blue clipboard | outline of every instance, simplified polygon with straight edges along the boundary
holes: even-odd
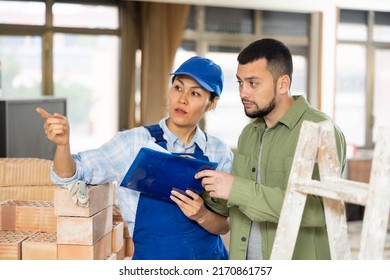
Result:
[[[217,167],[217,163],[182,156],[158,151],[148,148],[142,147],[120,185],[127,188],[161,199],[173,202],[170,198],[171,190],[176,190],[184,194],[186,190],[191,190],[198,194],[203,190],[201,183],[201,179],[195,179],[194,176],[197,172],[208,169],[215,170]]]

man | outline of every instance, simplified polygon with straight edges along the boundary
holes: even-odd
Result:
[[[301,126],[304,120],[320,122],[331,118],[310,106],[303,96],[291,96],[290,90],[293,68],[291,52],[283,43],[273,39],[262,39],[252,43],[239,53],[237,75],[240,95],[247,116],[255,120],[244,128],[239,138],[237,151],[235,155],[231,174],[208,170],[197,173],[196,178],[203,178],[202,183],[213,199],[221,202],[220,208],[215,210],[224,215],[229,215],[231,228],[229,255],[229,259],[269,259],[271,253],[286,188]],[[330,259],[329,247],[322,198],[313,196],[308,196],[294,252],[293,259]],[[338,154],[341,167],[345,166],[345,137],[335,124],[335,131]],[[319,179],[317,166],[312,178]]]

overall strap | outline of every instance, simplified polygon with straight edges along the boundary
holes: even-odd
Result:
[[[155,139],[155,143],[166,149],[167,149],[167,142],[163,137],[164,132],[163,131],[159,124],[153,124],[155,125],[145,126],[144,126],[149,132],[154,139]]]
[[[153,124],[155,125],[144,126],[144,128],[148,130],[152,137],[155,139],[155,143],[159,145],[165,149],[167,149],[167,142],[163,137],[164,133],[162,129],[159,124]],[[195,148],[195,152],[196,156],[200,158],[205,159],[203,153],[203,152],[195,142],[196,147]],[[207,140],[207,135],[205,131],[204,133],[206,138],[206,142]],[[183,153],[184,156],[187,153]]]

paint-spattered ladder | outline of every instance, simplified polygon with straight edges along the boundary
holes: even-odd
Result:
[[[389,219],[390,195],[390,129],[383,127],[379,128],[373,159],[369,184],[341,179],[341,169],[338,159],[333,126],[329,121],[318,123],[305,121],[302,126],[284,200],[271,256],[272,260],[288,259],[292,258],[295,244],[307,196],[312,195],[323,197],[325,214],[331,255],[331,259],[351,259],[351,254],[348,236],[344,202],[365,206],[362,228],[360,249],[358,259],[383,259],[387,226]],[[311,179],[315,162],[319,165],[320,181]]]

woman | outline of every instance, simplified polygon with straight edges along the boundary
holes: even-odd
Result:
[[[207,112],[214,109],[221,94],[223,86],[223,74],[221,68],[211,60],[195,56],[186,61],[173,73],[172,84],[169,90],[169,115],[156,125],[136,128],[121,132],[97,149],[85,151],[74,155],[70,154],[69,125],[67,118],[59,114],[50,114],[38,107],[37,112],[46,120],[44,126],[48,139],[56,143],[57,147],[54,159],[52,178],[56,184],[67,184],[79,179],[88,184],[101,184],[114,181],[121,182],[140,149],[154,142],[172,153],[185,154],[189,156],[218,163],[218,170],[230,172],[232,161],[232,153],[228,146],[217,138],[205,133],[199,128],[198,123]],[[118,198],[122,216],[127,224],[134,243],[134,252],[133,259],[227,259],[227,252],[219,235],[229,231],[228,219],[211,211],[204,202],[213,203],[205,190],[201,196],[187,189],[186,196],[173,190],[171,198],[174,203],[158,199],[123,187],[118,187]]]

